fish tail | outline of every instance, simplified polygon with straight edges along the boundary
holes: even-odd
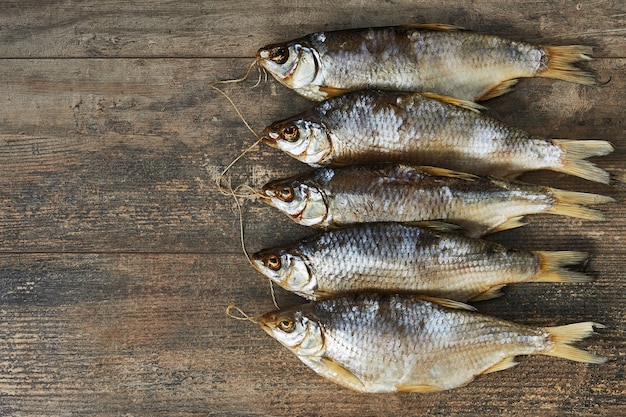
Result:
[[[573,64],[577,62],[591,60],[592,47],[580,45],[571,45],[567,46],[546,46],[544,49],[548,58],[548,64],[547,68],[537,73],[536,76],[562,80],[585,85],[597,85],[598,83],[594,75],[589,72],[577,67]]]
[[[603,328],[606,326],[592,322],[581,322],[568,325],[553,327],[547,327],[543,329],[550,334],[550,339],[554,344],[552,348],[541,353],[545,355],[558,357],[578,362],[600,364],[606,362],[607,358],[601,357],[571,346],[571,343],[581,340],[590,336],[594,333],[594,327],[599,328]]]
[[[599,211],[582,206],[585,205],[602,204],[616,201],[611,197],[589,193],[567,191],[558,189],[550,188],[550,190],[557,201],[552,208],[546,211],[548,213],[572,217],[589,220],[604,220],[604,215]]]
[[[554,168],[556,171],[586,179],[592,181],[608,184],[610,180],[610,174],[590,161],[585,160],[586,158],[610,154],[614,149],[610,142],[601,140],[555,140],[551,141],[563,150],[565,154],[563,158],[563,166]]]
[[[540,264],[540,273],[529,281],[536,282],[558,282],[579,283],[592,281],[593,279],[584,273],[565,269],[563,266],[577,264],[583,262],[588,258],[588,254],[584,252],[570,251],[535,251],[534,254],[539,258]]]

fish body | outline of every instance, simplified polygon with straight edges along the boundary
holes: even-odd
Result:
[[[410,292],[462,301],[476,301],[501,296],[499,289],[506,284],[524,282],[585,282],[591,280],[583,273],[567,270],[561,266],[581,262],[587,258],[585,253],[567,251],[557,252],[534,252],[509,249],[498,244],[431,227],[393,223],[368,223],[352,226],[348,226],[305,238],[288,246],[266,249],[252,255],[252,262],[259,271],[285,289],[310,300],[316,300],[344,293],[367,292]]]
[[[263,141],[312,166],[337,166],[385,162],[435,166],[476,174],[512,178],[524,172],[545,169],[571,174],[595,181],[608,183],[610,174],[584,159],[593,156],[600,156],[613,152],[610,142],[593,140],[585,141],[553,140],[535,136],[480,113],[476,104],[432,94],[370,90],[353,92],[326,100],[310,110],[265,127]]]
[[[367,88],[375,88],[404,91],[426,91],[472,101],[483,100],[500,95],[510,90],[516,79],[536,76],[554,78],[591,85],[597,84],[592,75],[572,65],[572,63],[590,59],[591,48],[584,46],[544,47],[513,41],[490,35],[477,34],[452,26],[440,24],[429,24],[344,30],[314,33],[295,40],[263,47],[257,53],[257,61],[280,82],[307,98],[318,101],[347,92]]]
[[[580,205],[610,202],[613,198],[592,194],[572,192],[518,182],[512,182],[490,177],[483,177],[432,167],[416,167],[405,165],[377,165],[363,166],[356,165],[340,168],[320,168],[304,174],[268,183],[261,190],[262,200],[282,211],[298,224],[323,228],[370,222],[413,222],[437,220],[455,224],[465,229],[470,236],[478,236],[523,225],[519,220],[523,215],[541,213],[558,214],[593,220],[603,220],[601,213]]]
[[[465,385],[478,375],[510,368],[516,364],[513,360],[515,356],[541,354],[560,357],[581,362],[602,363],[605,359],[575,348],[568,344],[592,334],[595,323],[587,322],[558,327],[544,328],[526,326],[486,316],[468,310],[469,306],[449,301],[404,295],[359,294],[325,300],[281,311],[270,312],[260,317],[259,323],[264,330],[294,353],[303,362],[319,374],[350,389],[363,392],[429,392],[451,389]]]

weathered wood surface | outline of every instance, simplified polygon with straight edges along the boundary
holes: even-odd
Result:
[[[532,216],[529,226],[490,237],[511,246],[545,250],[568,249],[590,251],[594,256],[585,269],[598,280],[587,285],[520,285],[506,289],[506,297],[478,304],[480,311],[524,323],[547,326],[592,319],[608,326],[579,346],[610,358],[603,366],[588,366],[546,357],[520,358],[517,368],[479,378],[467,387],[438,394],[359,395],[320,378],[253,324],[229,319],[223,311],[232,302],[254,315],[273,308],[267,282],[245,262],[238,238],[238,219],[233,200],[216,192],[214,176],[254,140],[222,97],[208,87],[207,81],[241,76],[260,45],[321,30],[412,22],[443,22],[539,43],[581,43],[597,45],[598,59],[589,64],[608,85],[596,89],[548,80],[523,80],[515,92],[487,103],[491,114],[531,132],[553,137],[610,139],[617,152],[596,161],[626,182],[624,104],[626,97],[626,8],[623,2],[413,2],[272,2],[268,5],[242,2],[3,1],[0,5],[0,359],[0,415],[48,415],[195,415],[626,415],[624,360],[626,238],[625,186],[604,186],[553,173],[529,173],[524,180],[614,196],[620,202],[600,208],[610,221],[597,223],[546,216]],[[252,89],[255,80],[224,88],[256,129],[312,105],[272,80]],[[291,241],[310,232],[256,201],[244,205],[245,240],[250,250]],[[232,169],[232,182],[254,185],[307,168],[274,150],[259,146]],[[296,304],[300,299],[277,289],[280,305]]]

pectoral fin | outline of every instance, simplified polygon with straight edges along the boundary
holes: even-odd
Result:
[[[336,382],[346,387],[354,389],[360,389],[364,388],[363,382],[355,375],[350,371],[340,364],[334,360],[330,358],[326,357],[322,357],[321,362],[329,369],[336,374]]]
[[[326,98],[329,98],[337,96],[342,95],[350,91],[350,90],[343,89],[327,86],[320,86],[318,90],[324,94],[325,94]]]
[[[294,292],[298,295],[306,299],[316,301],[333,297],[334,296],[338,294],[330,292],[329,292],[321,290],[315,290],[313,294],[301,292]]]

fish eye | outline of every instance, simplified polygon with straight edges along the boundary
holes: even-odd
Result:
[[[283,128],[282,135],[285,140],[292,141],[298,138],[299,134],[299,130],[295,126],[291,126],[284,129]]]
[[[286,202],[290,202],[293,200],[294,196],[294,191],[292,187],[288,186],[282,188],[279,192],[279,198],[284,201]]]
[[[277,46],[279,47],[272,48],[269,53],[269,59],[270,59],[280,65],[284,64],[288,59],[289,57],[289,53],[288,51],[285,47],[281,46]]]
[[[272,254],[265,258],[265,265],[269,268],[273,270],[279,270],[281,266],[281,262],[279,257],[273,254]]]
[[[288,333],[290,333],[294,331],[296,326],[295,327],[295,323],[293,320],[286,318],[282,318],[278,323],[278,328],[282,331]]]

